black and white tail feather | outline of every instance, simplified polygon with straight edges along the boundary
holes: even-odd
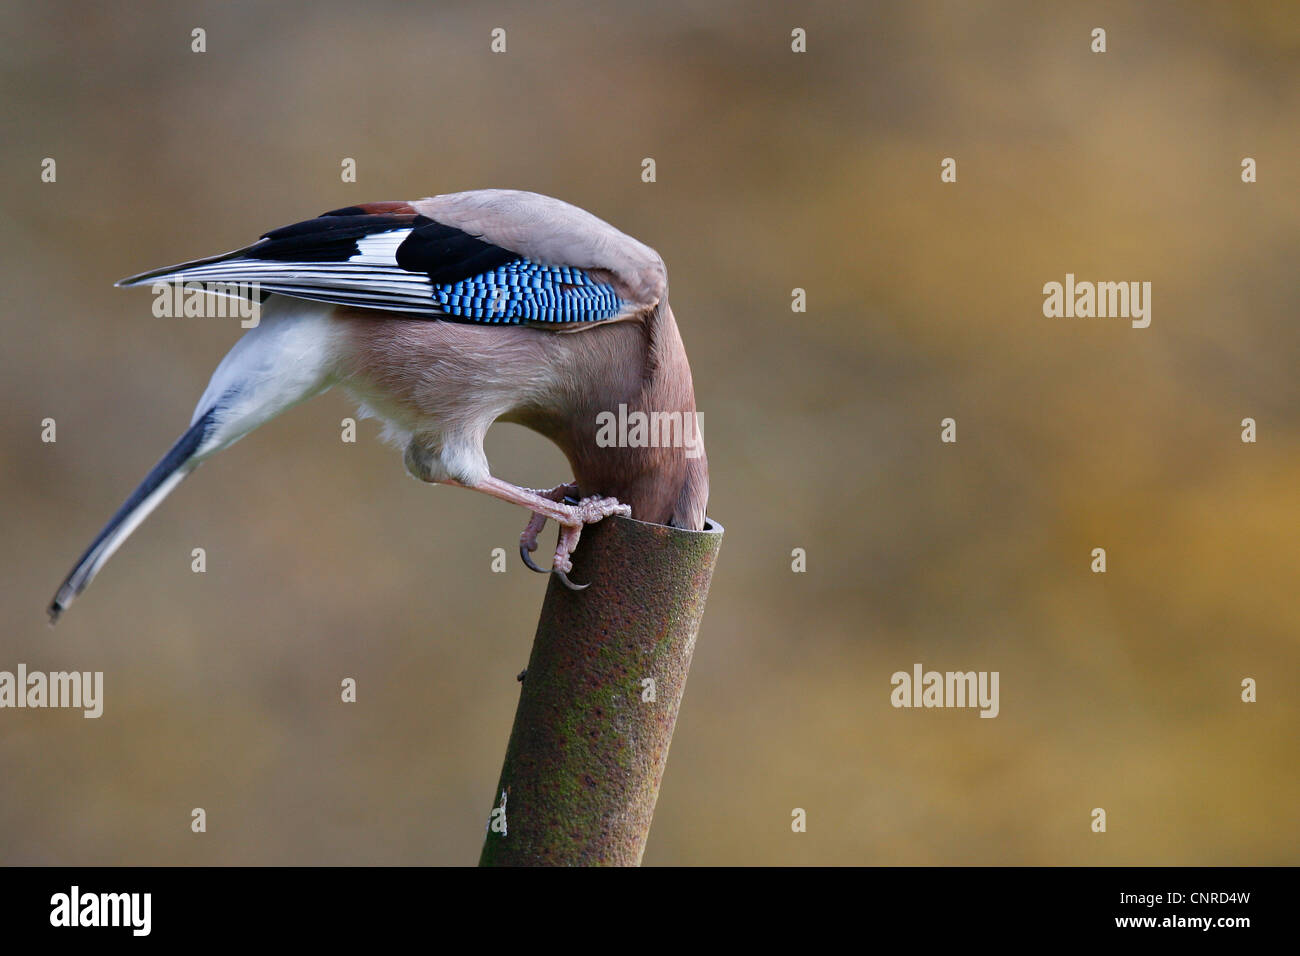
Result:
[[[109,521],[60,586],[48,609],[52,625],[85,588],[130,534],[202,461],[221,451],[278,414],[330,387],[333,361],[327,345],[329,338],[323,327],[333,306],[273,295],[264,300],[259,323],[240,338],[218,366],[196,408],[191,425]]]
[[[97,536],[62,583],[48,609],[51,624],[55,623],[59,616],[88,585],[100,569],[133,531],[196,466],[195,457],[212,425],[213,413],[209,412],[198,419],[181,437],[155,466]]]

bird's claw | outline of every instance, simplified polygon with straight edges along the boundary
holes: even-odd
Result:
[[[572,562],[570,556],[578,541],[582,525],[574,527],[568,526],[561,526],[552,568],[552,574],[558,578],[567,589],[574,591],[581,591],[590,586],[590,582],[580,585],[573,582],[568,576],[568,572],[572,571]]]
[[[533,513],[528,523],[520,536],[520,556],[527,567],[535,572],[544,574],[548,572],[532,561],[530,554],[537,549],[537,536],[544,527],[546,520],[544,515]],[[573,486],[563,485],[548,491],[539,492],[544,497],[563,500],[567,497],[567,492]]]
[[[565,572],[555,567],[552,572],[562,583],[565,587],[572,591],[581,591],[590,587],[590,582],[583,584],[576,584],[570,580]]]
[[[519,550],[520,556],[526,567],[535,572],[545,574],[549,572],[535,564],[530,556],[529,550],[526,544],[521,543]]]
[[[579,500],[572,495],[578,490],[572,485],[564,485],[540,494],[563,505],[569,513],[567,522],[562,519],[551,571],[571,591],[585,590],[591,583],[577,584],[567,576],[572,570],[572,563],[569,556],[577,546],[582,529],[586,524],[598,522],[611,515],[631,515],[631,508],[614,499],[595,496]],[[546,516],[534,512],[520,537],[520,556],[526,567],[536,572],[548,573],[534,562],[529,555],[537,549],[537,536],[545,524]]]

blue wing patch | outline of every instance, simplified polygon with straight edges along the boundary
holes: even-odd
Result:
[[[614,318],[627,305],[611,285],[595,281],[582,270],[560,266],[546,266],[521,258],[486,272],[449,284],[433,285],[433,299],[448,315],[475,321],[500,324],[596,322]]]

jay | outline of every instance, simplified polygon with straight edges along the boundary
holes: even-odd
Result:
[[[441,195],[409,202],[377,202],[343,208],[268,233],[247,248],[126,278],[117,286],[196,282],[254,289],[260,298],[260,319],[219,363],[195,410],[189,427],[104,527],[59,588],[49,608],[52,624],[85,588],[128,536],[196,466],[282,412],[338,384],[384,426],[384,438],[403,449],[406,470],[421,481],[465,487],[523,507],[532,514],[520,539],[521,558],[538,571],[530,556],[547,518],[560,526],[551,570],[570,588],[571,555],[585,525],[616,514],[690,530],[703,529],[708,492],[707,462],[698,433],[691,443],[598,441],[598,419],[613,412],[676,413],[698,425],[690,366],[668,301],[666,268],[658,253],[581,208],[530,192],[491,189]],[[522,424],[554,442],[567,458],[575,480],[545,491],[520,487],[492,475],[483,447],[486,431],[497,420]]]

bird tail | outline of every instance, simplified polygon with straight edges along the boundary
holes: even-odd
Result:
[[[196,455],[213,424],[214,408],[198,418],[148,474],[90,545],[59,588],[48,609],[51,625],[57,622],[59,616],[87,587],[102,567],[127,538],[162,501],[197,465]]]
[[[250,247],[246,248],[148,271],[118,280],[114,285],[120,288],[137,286],[154,281],[175,281],[184,277],[187,271],[200,267],[212,265],[243,256],[248,252]]]

